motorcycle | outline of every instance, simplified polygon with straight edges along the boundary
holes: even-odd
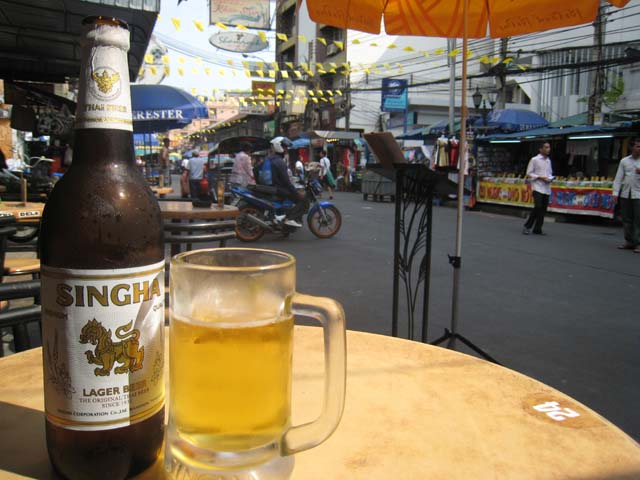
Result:
[[[236,227],[237,238],[245,242],[257,241],[267,232],[279,233],[286,236],[299,228],[277,220],[276,215],[285,214],[287,210],[294,205],[292,201],[278,196],[275,187],[256,185],[251,185],[247,188],[234,187],[230,188],[235,197],[233,203],[239,210]],[[319,238],[330,238],[340,231],[342,221],[340,211],[331,202],[319,201],[313,182],[305,181],[304,186],[305,195],[303,200],[304,212],[307,216],[307,224],[311,232]]]

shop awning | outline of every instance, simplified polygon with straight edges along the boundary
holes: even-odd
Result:
[[[348,140],[352,140],[358,138],[362,135],[357,131],[332,131],[320,130],[316,130],[312,132],[314,136],[325,139]]]
[[[124,20],[129,24],[131,32],[131,45],[129,53],[129,70],[131,79],[135,79],[144,61],[144,55],[160,9],[160,0],[78,0],[2,0],[0,4],[0,78],[16,80],[24,80],[57,83],[64,83],[68,77],[77,78],[79,74],[81,24],[84,17],[98,15],[111,16]]]
[[[547,126],[549,123],[545,118],[532,111],[524,109],[497,109],[490,112],[487,116],[485,125],[485,119],[481,117],[472,124],[477,128],[487,128],[493,130],[500,130],[504,132],[519,132]]]
[[[292,149],[296,149],[305,148],[309,146],[311,141],[307,138],[298,138],[294,140],[292,140]]]
[[[505,134],[501,133],[475,137],[478,140],[483,141],[516,140],[534,140],[557,136],[578,135],[591,135],[599,133],[610,133],[616,130],[616,127],[608,127],[583,125],[583,126],[560,128],[554,128],[546,127],[528,130],[527,131],[510,133]]]
[[[423,136],[427,134],[429,129],[428,127],[423,127],[421,128],[413,129],[406,132],[401,135],[396,136],[396,139],[405,140],[421,140]]]

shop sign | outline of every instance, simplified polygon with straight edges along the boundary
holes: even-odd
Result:
[[[382,80],[382,95],[381,110],[385,112],[403,112],[407,110],[408,104],[408,82],[406,79],[384,78]]]
[[[488,181],[480,181],[477,198],[479,202],[503,204],[504,205],[527,207],[533,205],[533,197],[529,185],[522,183],[492,182]]]
[[[230,31],[225,31],[221,32],[215,33],[209,37],[209,41],[214,47],[233,52],[246,53],[256,52],[264,50],[268,47],[268,43],[262,40],[260,36],[256,34],[246,32]]]
[[[242,25],[247,28],[266,29],[270,29],[270,4],[269,0],[227,0],[223,1],[210,1],[210,24],[222,23],[228,25]]]

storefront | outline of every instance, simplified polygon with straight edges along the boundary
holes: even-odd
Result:
[[[558,213],[597,216],[607,218],[614,218],[613,179],[620,159],[629,153],[629,140],[638,134],[638,126],[631,124],[610,127],[584,126],[561,128],[545,128],[504,135],[489,135],[476,139],[476,179],[475,192],[478,203],[495,204],[529,208],[533,205],[531,188],[525,177],[528,160],[536,155],[541,142],[549,142],[555,179],[552,185],[552,193],[550,198],[549,211]]]

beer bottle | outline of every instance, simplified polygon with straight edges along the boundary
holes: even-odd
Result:
[[[41,227],[41,261],[44,383],[47,449],[55,470],[69,479],[121,479],[142,471],[155,461],[160,451],[164,432],[164,252],[161,214],[156,200],[135,164],[132,131],[131,97],[127,61],[129,32],[127,24],[116,19],[92,16],[83,22],[82,57],[74,139],[74,158],[70,169],[56,185],[44,209]]]

